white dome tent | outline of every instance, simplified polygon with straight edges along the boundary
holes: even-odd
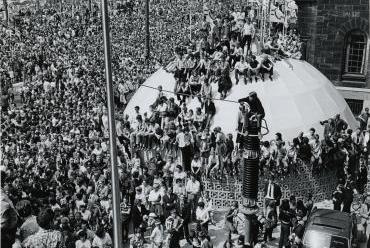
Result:
[[[290,63],[293,65],[293,69],[289,68],[288,64],[283,61],[275,62],[273,82],[268,79],[263,82],[261,80],[245,85],[243,80],[240,80],[239,84],[235,86],[235,80],[232,76],[233,84],[234,84],[226,100],[238,101],[239,99],[247,96],[249,92],[255,91],[260,99],[265,109],[266,114],[265,118],[270,132],[263,139],[273,139],[276,132],[281,132],[284,140],[292,140],[301,131],[307,132],[313,126],[322,137],[323,128],[318,121],[327,119],[339,113],[347,122],[350,128],[355,129],[358,125],[349,107],[343,98],[328,79],[308,62],[290,59]],[[239,105],[233,102],[221,101],[215,100],[216,112],[212,125],[214,127],[218,126],[222,128],[223,132],[235,134],[237,123],[237,116],[239,109]],[[134,106],[140,106],[141,114],[149,109],[149,105],[154,103],[158,93],[156,90],[146,87],[140,87],[129,102],[125,110],[125,114],[132,115],[134,110]],[[145,81],[144,85],[156,88],[161,84],[164,90],[173,91],[175,86],[175,80],[172,74],[160,69]],[[196,97],[188,103],[190,109],[194,109],[200,105]],[[217,86],[213,84],[215,93],[214,95],[218,100]],[[170,96],[171,92],[166,94]]]

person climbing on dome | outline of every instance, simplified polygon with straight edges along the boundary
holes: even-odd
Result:
[[[261,135],[261,124],[262,120],[265,116],[265,111],[263,106],[259,98],[258,97],[256,92],[252,91],[253,92],[250,92],[248,97],[239,99],[238,102],[241,103],[246,103],[250,106],[249,107],[250,110],[248,115],[251,117],[249,119],[254,118],[256,118],[255,119],[257,123],[257,127],[259,135],[260,137]],[[246,126],[244,127],[248,127],[248,122],[243,124]]]

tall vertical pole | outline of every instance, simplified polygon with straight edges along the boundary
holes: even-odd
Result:
[[[260,39],[261,47],[263,47],[264,41],[265,24],[265,11],[263,5],[261,8],[260,16],[261,22],[260,20],[261,24],[260,29],[261,35],[260,33],[261,41]]]
[[[40,4],[39,0],[37,0],[35,2],[35,6],[36,12],[37,14],[40,10]]]
[[[109,25],[108,0],[101,0],[102,18],[103,29],[104,43],[105,65],[106,88],[107,92],[108,117],[109,129],[110,158],[111,168],[112,191],[113,199],[113,247],[118,248],[122,247],[122,227],[120,207],[119,175],[117,165],[117,156],[116,133],[114,113],[114,97],[112,79],[111,56],[110,30]]]
[[[283,31],[283,35],[284,39],[287,31],[287,27],[286,29],[285,25],[288,20],[287,19],[287,7],[286,0],[284,0],[284,16]]]
[[[188,0],[189,16],[189,31],[190,29],[189,37],[191,41],[192,38],[192,11],[191,0]]]
[[[268,36],[270,36],[271,28],[271,0],[269,0],[267,12],[268,18]]]
[[[150,38],[149,21],[149,0],[146,0],[145,12],[146,14],[146,61],[148,66],[149,66],[150,54]]]
[[[370,75],[370,55],[368,54],[367,53],[367,58],[368,68],[367,75],[368,75]],[[368,40],[368,46],[369,48],[370,40],[370,26],[369,24],[369,28],[368,33],[369,31]],[[368,1],[369,5],[368,11],[369,19],[367,20],[370,20],[370,1]],[[367,82],[368,87],[370,84],[370,77],[368,76],[367,79],[368,79]],[[369,54],[369,51],[368,52]]]
[[[3,0],[4,14],[4,22],[7,27],[9,23],[9,15],[8,4],[7,0]]]

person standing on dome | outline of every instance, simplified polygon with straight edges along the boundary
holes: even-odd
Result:
[[[246,46],[245,47],[245,54],[249,54],[250,48],[251,50],[251,46],[252,38],[253,38],[255,33],[255,29],[253,23],[250,22],[249,18],[247,18],[246,21],[247,22],[243,25],[242,32],[243,37],[242,42],[242,47]]]
[[[219,81],[218,90],[218,91],[220,94],[222,99],[226,98],[227,94],[231,88],[232,86],[232,82],[230,76],[230,67],[229,63],[226,58],[226,55],[223,54],[221,58],[221,77]]]
[[[261,133],[261,124],[262,120],[265,116],[265,113],[264,108],[260,100],[257,95],[257,93],[253,91],[254,92],[250,92],[248,97],[239,99],[238,102],[240,103],[244,103],[242,102],[248,103],[248,104],[250,108],[250,113],[255,117],[257,121],[257,125],[259,134]]]

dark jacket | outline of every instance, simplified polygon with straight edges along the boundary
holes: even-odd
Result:
[[[140,226],[140,225],[143,221],[143,216],[147,214],[147,211],[144,205],[142,203],[141,206],[141,212],[139,209],[136,205],[132,207],[131,216],[134,228],[136,228]]]
[[[191,219],[191,209],[192,209],[190,204],[189,203],[185,203],[183,207],[181,216],[184,221],[184,223],[190,223]]]
[[[169,211],[176,208],[177,199],[177,195],[176,195],[172,193],[170,195],[166,194],[164,195],[162,201],[163,199],[163,208],[165,212]]]
[[[262,119],[265,115],[265,112],[261,102],[259,99],[260,98],[254,98],[256,99],[252,101],[248,98],[250,97],[245,97],[247,98],[242,98],[237,101],[240,103],[245,102],[249,104],[250,108],[250,110],[252,113],[256,113],[260,115],[262,115]]]
[[[300,147],[303,143],[303,137],[297,137],[293,139],[293,143],[295,147],[299,146]]]
[[[340,119],[334,119],[334,125],[336,132],[341,132],[341,131],[346,129],[348,126],[348,125],[343,119],[339,118]]]
[[[208,101],[206,101],[204,105],[204,110],[206,114],[210,114],[211,116],[215,115],[216,111],[216,109],[214,103],[212,101],[208,103]]]

